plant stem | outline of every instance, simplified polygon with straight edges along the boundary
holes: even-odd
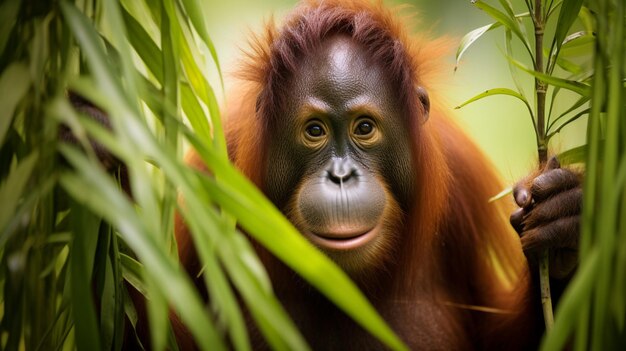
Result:
[[[537,128],[537,145],[539,164],[541,168],[547,161],[547,151],[545,125],[545,105],[547,84],[535,77],[536,104]],[[549,274],[549,257],[547,249],[540,253],[539,264],[539,274],[541,295],[541,299],[545,323],[547,333],[551,330],[553,323],[553,311],[550,291]],[[540,73],[544,73],[543,60],[543,50],[544,20],[542,12],[542,0],[535,0],[534,15],[535,43],[535,70]]]

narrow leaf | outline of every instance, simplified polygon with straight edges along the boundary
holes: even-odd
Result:
[[[138,315],[135,307],[133,303],[132,299],[126,289],[123,289],[124,313],[132,328],[132,332],[135,340],[138,346],[139,346],[139,350],[144,351],[145,349],[142,344],[137,333],[137,329]],[[130,338],[132,336],[126,336],[126,338]]]
[[[204,20],[205,17],[202,10],[205,8],[198,0],[183,0],[183,2],[186,12],[190,20],[200,37],[207,46],[210,52],[217,69],[222,87],[223,89],[223,79],[220,65],[216,50],[207,30],[206,24]]]
[[[499,0],[500,3],[507,13],[509,17],[513,18],[515,16],[513,11],[512,4],[507,0]]]
[[[128,40],[146,66],[155,77],[159,83],[162,83],[163,79],[161,50],[159,48],[139,22],[122,7],[122,16],[128,32]]]
[[[509,70],[514,83],[517,90],[520,94],[527,101],[524,93],[523,86],[519,78],[519,73],[516,67],[512,63],[508,62]],[[507,29],[505,31],[505,50],[508,56],[513,57],[512,40],[512,35],[511,30]]]
[[[15,24],[20,6],[20,0],[8,0],[1,4],[0,5],[0,53],[4,53],[4,50],[7,43],[12,30]],[[0,90],[4,92],[7,90]]]
[[[111,32],[110,39],[116,46],[119,57],[119,63],[122,69],[122,74],[124,81],[124,86],[128,90],[120,90],[120,94],[126,91],[134,92],[138,91],[137,75],[134,63],[131,55],[131,51],[126,38],[128,37],[126,31],[119,1],[111,0],[103,0],[103,11],[104,16],[103,20],[108,24]],[[128,103],[128,107],[138,112],[138,101],[136,101],[136,94],[123,94],[124,100]],[[93,32],[95,31],[92,26],[89,30]],[[83,42],[81,46],[85,45]],[[112,92],[106,91],[110,94]]]
[[[491,24],[475,29],[466,34],[461,40],[458,48],[456,54],[455,66],[454,70],[456,71],[460,62],[461,58],[467,49],[478,39],[485,33],[493,29],[501,26],[501,22],[496,22]]]
[[[200,55],[197,51],[195,45],[191,45],[193,39],[187,28],[183,26],[181,33],[181,57],[187,78],[196,94],[204,103],[208,108],[212,126],[212,135],[204,135],[206,141],[212,140],[217,149],[225,158],[227,157],[226,144],[221,122],[220,111],[214,91],[206,76],[205,72],[198,67],[198,62],[202,62]],[[197,121],[202,123],[199,130],[203,132],[208,125],[205,117],[203,121]]]
[[[102,293],[100,313],[100,325],[103,349],[110,350],[113,348],[114,338],[116,331],[115,315],[116,285],[114,280],[113,269],[110,257],[107,254],[104,264],[104,285],[102,289]]]
[[[576,75],[583,73],[584,73],[584,69],[581,65],[576,64],[572,61],[566,59],[560,56],[556,58],[556,64],[564,70],[573,74]]]
[[[567,115],[574,111],[586,103],[589,102],[590,98],[589,96],[582,96],[572,106],[558,116],[553,122],[548,125],[548,131],[550,130],[552,126],[562,118]],[[556,95],[556,90],[557,89],[561,89],[557,87],[555,90],[555,93],[552,95]]]
[[[471,103],[486,97],[496,95],[507,95],[512,96],[518,99],[524,103],[531,113],[532,117],[532,109],[527,101],[522,95],[517,92],[507,88],[493,88],[486,91],[477,95],[455,107],[455,109],[459,109]]]
[[[572,25],[578,16],[584,0],[569,0],[562,3],[554,35],[550,51],[551,63],[548,67],[547,72],[551,72],[555,62],[558,57],[564,41]]]
[[[0,232],[3,232],[5,227],[13,217],[16,208],[20,202],[25,187],[38,161],[38,154],[34,151],[27,157],[19,162],[10,172],[4,183],[0,184],[0,203],[2,203],[2,211],[0,211]]]
[[[75,202],[72,206],[72,216],[74,236],[70,255],[71,289],[74,319],[76,332],[75,333],[77,348],[80,349],[97,351],[101,349],[101,343],[96,314],[91,291],[91,272],[94,264],[88,264],[94,260],[95,248],[89,251],[90,242],[97,242],[99,220],[83,206]],[[81,191],[89,192],[89,188],[82,188]],[[77,183],[75,187],[81,187]]]
[[[201,347],[223,350],[224,346],[204,311],[199,296],[186,276],[167,254],[163,252],[153,236],[147,230],[148,226],[139,219],[129,201],[116,187],[112,180],[96,167],[88,162],[78,151],[62,145],[61,150],[66,159],[78,170],[80,176],[69,173],[64,174],[60,181],[64,188],[76,199],[101,215],[118,228],[126,242],[140,257],[146,266],[150,267],[149,273],[168,300],[177,311],[194,336]]]
[[[65,0],[60,2],[61,11],[66,21],[80,45],[83,53],[86,57],[91,70],[91,73],[102,90],[114,96],[116,101],[124,101],[122,85],[117,78],[118,75],[111,67],[108,63],[102,46],[102,42],[94,29],[89,19],[83,14],[72,4]]]
[[[577,93],[582,96],[589,97],[591,93],[591,89],[589,85],[581,82],[556,77],[543,73],[537,72],[533,70],[528,68],[520,62],[514,59],[509,57],[508,59],[515,65],[521,69],[547,83],[551,85],[563,88]]]
[[[515,18],[511,18],[506,14],[502,12],[482,1],[478,0],[473,4],[484,11],[495,20],[511,30],[522,42],[526,48],[528,52],[532,57],[532,51],[529,43],[519,24]]]
[[[125,254],[120,254],[120,260],[124,279],[129,283],[138,291],[145,296],[147,293],[147,289],[143,280],[144,273],[144,269],[141,263],[129,256]]]
[[[211,138],[211,129],[207,121],[207,119],[203,109],[199,102],[197,97],[191,88],[186,82],[181,85],[181,93],[182,107],[195,133],[197,133],[201,140],[205,140],[207,143]]]
[[[583,146],[576,147],[561,153],[557,157],[561,165],[565,166],[575,164],[584,163],[586,159],[588,149],[587,145],[581,145]]]
[[[512,187],[508,187],[504,189],[499,193],[495,195],[488,200],[489,203],[494,202],[503,198],[507,196],[512,193],[513,190]]]
[[[561,124],[560,124],[558,128],[552,132],[548,134],[547,138],[549,139],[550,138],[557,133],[559,133],[564,127],[580,118],[581,117],[590,113],[590,109],[586,109],[582,111],[581,111],[567,119],[566,121]],[[551,125],[553,126],[557,123],[555,123]]]
[[[561,56],[566,56],[570,57],[579,56],[586,56],[590,55],[593,51],[593,45],[596,40],[596,35],[592,32],[576,32],[567,37],[563,43],[560,53]]]
[[[148,289],[148,293],[146,301],[148,320],[151,333],[150,332],[151,347],[155,350],[160,351],[165,350],[167,342],[167,338],[169,326],[168,313],[168,307],[167,302],[160,289],[157,283],[153,281],[152,277],[148,274],[145,278]]]
[[[13,115],[18,104],[26,94],[31,84],[29,72],[27,66],[19,62],[14,62],[6,68],[0,77],[0,107],[0,145],[4,145],[4,139],[13,119]]]

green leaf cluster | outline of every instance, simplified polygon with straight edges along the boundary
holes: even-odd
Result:
[[[124,321],[129,320],[131,338],[138,319],[138,310],[129,297],[131,288],[146,296],[152,350],[177,349],[168,315],[174,315],[187,325],[198,346],[203,350],[251,349],[242,306],[248,310],[271,347],[284,350],[306,350],[308,346],[273,293],[268,277],[249,239],[253,238],[333,301],[362,326],[395,350],[405,348],[343,271],[305,240],[272,204],[229,162],[214,85],[208,79],[210,69],[220,70],[217,53],[211,41],[202,11],[210,10],[198,0],[99,0],[39,2],[8,0],[0,4],[0,248],[0,348],[8,350],[121,349],[125,332]],[[210,303],[204,301],[179,263],[173,231],[175,211],[186,221],[203,266],[200,283],[206,287]],[[68,100],[68,91],[87,98],[108,113],[112,128],[107,128],[73,109]],[[132,199],[120,186],[121,173],[113,177],[93,150],[94,141],[126,165]],[[185,144],[193,146],[204,161],[210,173],[191,168],[181,160]],[[61,124],[70,130],[79,142],[72,144],[58,139]]]
[[[541,14],[536,18],[534,1],[528,0],[523,1],[525,11],[516,13],[510,0],[499,0],[500,9],[484,1],[479,0],[472,3],[496,21],[469,32],[462,39],[456,54],[456,69],[458,69],[464,55],[473,44],[485,34],[501,27],[504,32],[504,47],[515,89],[505,88],[493,88],[479,94],[458,105],[459,108],[489,96],[500,95],[512,96],[522,102],[529,113],[536,136],[537,147],[547,148],[550,140],[566,126],[589,113],[588,105],[591,93],[590,80],[593,74],[592,60],[593,46],[596,40],[594,20],[588,7],[583,5],[583,0],[541,1]],[[545,107],[546,117],[542,120],[538,116],[536,95],[537,86],[531,95],[526,94],[520,72],[526,73],[537,79],[544,88],[550,103]],[[579,95],[574,103],[562,111],[558,109],[560,96],[565,89]],[[543,39],[539,46],[540,50],[536,49],[536,24],[540,24]],[[522,52],[513,51],[521,42]],[[541,66],[537,66],[537,57],[541,55]]]
[[[626,75],[625,45],[626,5],[623,0],[524,0],[528,12],[516,14],[509,0],[499,0],[501,10],[482,1],[475,1],[475,5],[497,21],[470,32],[464,37],[457,53],[457,64],[470,46],[485,33],[496,28],[504,27],[506,55],[516,89],[494,88],[473,97],[458,107],[496,94],[512,96],[523,102],[528,110],[536,133],[538,151],[546,149],[551,138],[569,124],[583,116],[588,116],[586,144],[561,153],[559,159],[563,165],[584,164],[584,184],[579,259],[580,265],[557,306],[553,329],[545,333],[542,345],[543,350],[559,350],[571,347],[576,350],[596,350],[613,349],[623,345],[626,338]],[[525,95],[519,77],[520,70],[535,78],[534,101]],[[562,111],[557,111],[555,102],[565,89],[578,96],[573,103]],[[522,43],[523,53],[513,53],[514,39]],[[539,103],[541,94],[548,95],[549,107]],[[525,19],[533,24],[534,34],[525,30]]]

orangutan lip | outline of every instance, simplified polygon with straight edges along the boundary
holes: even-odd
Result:
[[[376,236],[377,232],[377,226],[363,232],[357,232],[353,234],[342,233],[338,235],[336,234],[320,234],[312,232],[309,236],[312,242],[322,248],[337,250],[349,250],[357,248],[364,245]]]
[[[345,240],[350,240],[361,236],[366,234],[372,230],[373,229],[368,229],[368,230],[357,232],[339,232],[330,234],[313,232],[313,234],[324,239],[331,240],[339,240],[337,241]]]

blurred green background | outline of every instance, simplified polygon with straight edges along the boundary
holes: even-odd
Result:
[[[499,87],[515,88],[504,55],[504,32],[498,29],[487,33],[466,52],[457,71],[453,71],[456,46],[444,59],[450,66],[442,75],[442,81],[437,84],[438,93],[444,97],[444,104],[448,106],[458,122],[469,132],[495,164],[506,182],[514,182],[534,168],[537,159],[533,128],[525,106],[518,100],[508,96],[493,96],[468,105],[456,111],[454,107],[487,89]],[[247,38],[250,32],[258,32],[272,15],[279,22],[297,2],[293,0],[209,0],[207,21],[225,74],[227,91],[229,84],[228,74],[236,70],[241,50],[247,48]],[[425,0],[397,1],[385,1],[390,6],[401,4],[411,5],[405,11],[417,14],[416,30],[428,30],[435,36],[449,36],[456,43],[468,32],[491,22],[488,16],[473,6],[469,0],[450,0],[432,1]],[[558,153],[583,144],[585,140],[586,116],[564,128],[561,134],[553,138],[550,145],[550,153]],[[528,75],[520,73],[527,96],[532,100],[533,81]],[[574,100],[568,100],[566,93],[561,93],[558,106],[569,106]],[[519,46],[513,51],[521,53]],[[217,83],[217,73],[212,80]],[[522,8],[517,8],[517,12],[523,12]]]

